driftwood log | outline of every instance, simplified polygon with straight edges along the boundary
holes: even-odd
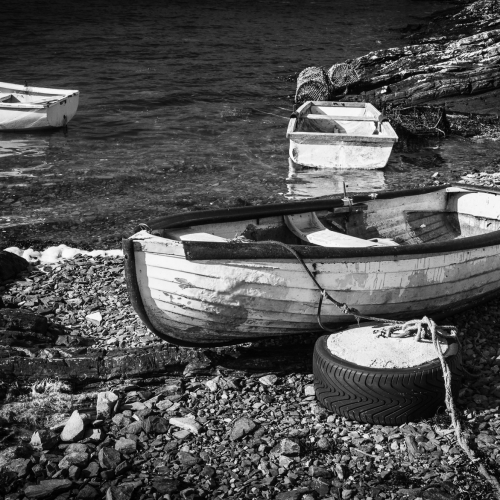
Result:
[[[76,387],[116,379],[141,379],[168,375],[215,375],[225,371],[235,372],[274,373],[289,373],[297,370],[307,372],[311,370],[310,361],[316,336],[309,335],[286,341],[262,341],[255,344],[224,348],[196,349],[181,348],[164,343],[156,346],[126,349],[108,349],[85,347],[74,348],[60,347],[47,347],[44,341],[37,343],[37,335],[32,335],[30,348],[21,347],[26,338],[0,345],[0,402],[4,398],[11,383],[15,381],[20,384],[29,384],[44,378],[57,379],[70,382]]]

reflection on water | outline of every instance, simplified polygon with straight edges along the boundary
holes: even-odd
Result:
[[[16,155],[24,155],[30,157],[44,156],[49,145],[49,140],[46,138],[41,138],[25,139],[27,138],[17,139],[5,140],[0,138],[0,158]],[[7,134],[2,134],[3,136],[7,136]]]
[[[14,168],[10,170],[6,171],[0,171],[0,178],[11,177],[35,177],[35,173],[41,171],[52,169],[53,165],[48,163],[43,163],[35,166],[20,168]]]
[[[345,182],[348,193],[373,191],[382,190],[387,188],[383,170],[329,169],[315,169],[301,166],[296,164],[289,158],[289,173],[286,181],[288,190],[286,198],[290,200],[298,200],[316,197],[329,196],[343,193],[343,183]]]
[[[38,174],[46,170],[53,168],[53,164],[45,161],[48,153],[51,142],[51,135],[27,135],[20,133],[12,134],[8,133],[0,134],[0,157],[2,160],[0,163],[0,178],[19,177],[34,177]]]

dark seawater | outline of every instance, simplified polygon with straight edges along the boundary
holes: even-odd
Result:
[[[450,6],[446,2],[406,0],[305,0],[138,1],[80,2],[30,0],[10,3],[0,17],[1,81],[41,86],[81,90],[80,107],[66,134],[61,130],[45,133],[0,133],[0,246],[34,243],[37,247],[60,242],[87,247],[118,247],[121,236],[129,234],[136,222],[179,211],[327,195],[337,191],[343,179],[352,191],[393,188],[427,179],[438,170],[446,180],[464,169],[481,168],[485,161],[482,145],[459,139],[437,142],[412,150],[402,146],[393,153],[389,165],[381,172],[289,172],[286,132],[295,86],[293,75],[309,65],[326,66],[375,50],[403,44],[400,29],[410,23],[416,24],[433,12]]]

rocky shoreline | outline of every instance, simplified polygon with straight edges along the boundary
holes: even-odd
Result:
[[[315,402],[311,361],[315,338],[308,337],[214,349],[182,349],[161,343],[145,329],[130,306],[124,283],[122,258],[84,255],[50,264],[31,264],[21,275],[3,282],[0,292],[5,307],[0,310],[0,368],[4,401],[0,413],[0,469],[0,498],[15,500],[27,498],[115,498],[126,499],[193,498],[364,499],[400,498],[449,499],[498,498],[458,446],[450,420],[444,409],[433,420],[396,427],[361,424],[330,414]],[[457,402],[462,418],[470,429],[473,446],[492,472],[500,467],[500,298],[448,320],[459,328],[467,374]],[[499,174],[478,173],[464,176],[463,182],[491,186],[500,184]],[[116,401],[103,415],[103,399]],[[53,384],[63,384],[64,390],[50,391]]]
[[[308,100],[369,101],[385,113],[393,125],[398,126],[397,134],[438,135],[444,136],[450,133],[469,136],[474,135],[488,135],[498,137],[500,130],[499,114],[500,60],[500,7],[496,0],[476,0],[446,12],[437,13],[429,19],[427,24],[408,27],[406,35],[410,45],[374,51],[354,59],[348,59],[324,71],[319,68],[307,68],[297,76],[296,106]],[[420,107],[433,108],[433,116],[428,124],[426,113]],[[474,118],[470,124],[467,120],[473,112]],[[441,114],[447,117],[446,124],[441,119]]]

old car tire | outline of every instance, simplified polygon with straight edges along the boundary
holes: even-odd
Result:
[[[438,359],[414,368],[370,368],[358,365],[335,356],[327,347],[328,334],[319,338],[314,346],[313,367],[316,395],[320,403],[329,410],[346,418],[364,423],[387,425],[399,425],[409,422],[432,417],[440,407],[445,408],[444,398],[445,392],[441,365]],[[455,398],[461,385],[462,372],[461,355],[459,351],[447,358],[452,374],[452,393]]]

